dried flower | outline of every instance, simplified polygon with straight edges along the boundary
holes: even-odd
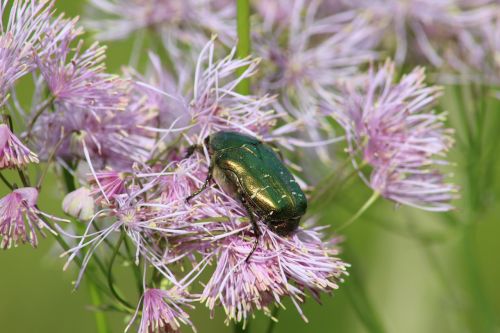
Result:
[[[10,248],[12,245],[17,246],[19,242],[25,243],[28,242],[35,248],[38,244],[38,239],[35,231],[40,231],[44,227],[52,231],[47,225],[38,215],[43,213],[36,207],[38,196],[38,191],[34,188],[28,187],[14,190],[9,194],[0,199],[0,234],[2,237],[1,247],[4,249]]]
[[[443,177],[435,167],[446,163],[442,159],[453,143],[450,132],[444,125],[445,115],[432,112],[429,108],[441,93],[439,87],[425,86],[425,76],[423,68],[418,68],[402,78],[399,83],[394,83],[394,64],[388,60],[378,71],[371,69],[366,83],[360,88],[347,86],[342,107],[330,109],[334,117],[345,130],[349,147],[355,166],[359,168],[355,158],[361,153],[364,162],[374,168],[369,179],[363,178],[372,188],[383,196],[399,203],[434,211],[445,211],[453,208],[448,202],[454,198],[455,186],[443,182]]]
[[[11,131],[9,127],[5,124],[0,124],[0,169],[9,168],[16,168],[23,167],[30,163],[38,163],[39,161],[37,155],[28,149]]]

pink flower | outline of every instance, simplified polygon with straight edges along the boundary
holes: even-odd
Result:
[[[259,1],[256,5],[264,19],[261,29],[256,29],[253,40],[253,46],[257,55],[262,57],[262,70],[259,74],[257,84],[261,92],[275,93],[279,96],[272,105],[279,113],[288,113],[295,123],[299,124],[300,128],[293,143],[300,147],[315,147],[322,161],[330,161],[330,155],[325,144],[337,141],[336,135],[325,116],[317,106],[324,97],[335,100],[340,96],[338,89],[342,82],[356,80],[362,75],[361,67],[377,57],[374,47],[379,43],[380,31],[368,15],[358,15],[353,11],[324,16],[324,11],[321,11],[320,1],[289,0],[279,0],[275,1]]]
[[[214,254],[206,254],[216,258],[216,268],[211,278],[204,288],[201,299],[213,313],[216,306],[222,306],[226,314],[226,321],[246,322],[254,310],[262,310],[270,316],[269,305],[275,303],[281,306],[282,298],[289,295],[303,319],[307,321],[300,307],[308,290],[317,301],[321,292],[330,292],[338,288],[338,283],[343,281],[348,265],[336,257],[338,250],[336,244],[339,239],[333,238],[330,243],[322,241],[322,234],[319,228],[301,228],[295,233],[289,237],[278,236],[263,224],[260,225],[262,233],[259,241],[259,245],[248,261],[245,260],[252,249],[254,242],[253,234],[246,233],[234,233],[234,230],[223,231],[221,226],[220,235],[214,236],[220,242],[214,249]],[[210,232],[217,234],[216,229]]]
[[[28,149],[11,131],[9,127],[5,124],[0,124],[0,169],[9,168],[23,167],[30,163],[38,163],[39,161],[37,155]]]
[[[88,19],[87,23],[90,28],[97,31],[97,38],[104,40],[123,39],[142,29],[158,32],[156,38],[161,38],[168,52],[176,57],[183,51],[178,47],[184,44],[199,49],[205,42],[208,34],[218,34],[224,42],[228,43],[234,41],[235,21],[235,7],[233,3],[225,0],[195,0],[175,1],[153,0],[127,0],[123,1],[113,0],[92,0],[92,17]]]
[[[138,333],[145,333],[160,332],[164,333],[179,332],[181,323],[190,326],[195,333],[196,331],[195,327],[189,319],[189,315],[180,307],[193,300],[184,297],[182,293],[173,289],[169,290],[153,289],[147,289],[144,293],[142,299],[143,304],[141,320]],[[136,317],[134,316],[126,332]]]
[[[433,211],[446,211],[453,208],[448,202],[455,197],[456,187],[444,182],[444,177],[440,174],[438,166],[446,163],[443,159],[453,143],[450,130],[445,128],[445,114],[437,114],[429,109],[441,93],[440,87],[425,86],[425,74],[421,67],[402,77],[399,83],[394,83],[395,65],[388,60],[377,72],[372,68],[364,85],[360,87],[347,86],[344,95],[344,99],[339,108],[328,106],[336,120],[345,130],[350,152],[355,166],[359,167],[357,158],[360,154],[363,161],[360,163],[371,165],[372,171],[368,179],[362,171],[360,174],[367,184],[384,197],[399,203]]]
[[[10,248],[12,245],[17,246],[19,242],[25,243],[28,242],[35,248],[38,244],[38,240],[36,232],[45,227],[52,231],[39,216],[41,213],[36,206],[38,195],[38,191],[34,188],[20,188],[15,190],[0,200],[0,234],[2,237],[1,247],[4,249]]]
[[[33,51],[39,49],[39,41],[46,31],[49,20],[50,13],[53,7],[54,1],[42,1],[0,0],[0,16],[2,19],[0,26],[0,107],[4,104],[7,99],[8,90],[11,88],[16,80],[33,70],[34,66]]]
[[[111,200],[117,195],[125,193],[126,188],[125,187],[127,178],[124,173],[118,172],[111,170],[107,170],[103,171],[97,172],[90,177],[89,180],[91,187],[91,192],[90,194],[96,197],[96,202],[102,202],[106,200]]]
[[[152,135],[140,127],[148,124],[150,117],[142,102],[131,99],[131,87],[129,81],[105,72],[105,48],[95,43],[86,48],[82,40],[77,39],[84,31],[76,26],[76,20],[68,21],[60,17],[55,19],[47,38],[43,40],[44,52],[36,53],[36,63],[41,73],[41,77],[51,92],[51,97],[39,104],[53,108],[53,112],[44,111],[43,106],[40,112],[32,115],[36,121],[33,127],[34,140],[39,146],[41,156],[48,156],[54,147],[58,147],[56,156],[66,160],[83,158],[83,146],[85,145],[94,161],[101,168],[112,166],[129,170],[134,162],[142,162],[146,160],[148,151],[152,143]],[[60,36],[54,39],[49,36]]]

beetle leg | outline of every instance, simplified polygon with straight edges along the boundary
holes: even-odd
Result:
[[[188,158],[192,156],[198,149],[199,151],[202,146],[197,144],[196,144],[189,146],[187,149],[187,151],[184,158]]]
[[[213,172],[214,166],[215,164],[213,160],[211,160],[210,163],[208,170],[207,176],[202,186],[196,191],[190,195],[185,199],[187,203],[188,202],[193,198],[205,190],[208,186],[213,176]]]
[[[252,225],[255,237],[255,241],[252,249],[245,260],[245,262],[248,262],[250,258],[255,251],[257,247],[259,242],[259,238],[261,234],[260,230],[254,215],[253,212],[252,207],[247,203],[243,197],[240,197],[240,199],[247,212],[249,218]]]

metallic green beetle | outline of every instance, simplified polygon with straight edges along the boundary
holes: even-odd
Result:
[[[243,203],[252,224],[255,236],[254,247],[247,257],[247,261],[257,247],[260,231],[255,216],[261,218],[272,230],[281,235],[287,235],[297,229],[301,217],[305,214],[307,207],[307,199],[292,175],[272,148],[253,137],[234,132],[221,131],[213,134],[204,139],[204,144],[210,156],[210,164],[207,177],[202,187],[185,199],[188,201],[206,189],[213,177],[227,193],[234,195]],[[202,146],[197,145],[189,147],[187,157],[191,156],[196,151],[202,151]]]

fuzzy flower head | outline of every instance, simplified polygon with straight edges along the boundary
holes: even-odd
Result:
[[[5,103],[9,89],[13,86],[14,82],[32,70],[34,66],[33,51],[39,49],[39,42],[47,27],[49,15],[53,5],[53,1],[46,1],[0,0],[0,60],[0,107]]]
[[[255,46],[257,54],[262,57],[265,62],[263,66],[269,65],[273,71],[261,73],[266,75],[263,89],[274,91],[281,89],[298,93],[304,89],[317,89],[316,85],[320,87],[330,87],[343,80],[357,74],[360,66],[375,58],[373,48],[377,43],[378,32],[372,24],[368,15],[358,15],[354,12],[346,12],[335,15],[324,17],[319,16],[320,1],[311,1],[296,0],[292,1],[276,1],[277,9],[283,7],[290,13],[278,15],[272,25],[266,28],[265,23],[255,35]],[[265,9],[262,14],[265,18],[269,12]],[[268,6],[267,2],[263,9]]]
[[[350,152],[354,158],[361,153],[363,164],[369,164],[373,168],[369,179],[362,177],[373,189],[385,197],[399,203],[434,211],[446,211],[452,208],[448,202],[454,198],[455,187],[444,182],[443,177],[438,171],[437,166],[445,163],[443,159],[453,142],[450,136],[450,130],[446,129],[444,124],[445,116],[429,110],[440,94],[440,88],[424,85],[425,76],[423,68],[418,68],[402,78],[399,83],[394,83],[395,65],[389,61],[377,71],[371,68],[369,78],[361,88],[347,87],[343,103],[340,108],[333,108],[333,116],[345,130]],[[355,166],[359,168],[358,162],[354,159]]]
[[[40,102],[38,108],[32,111],[33,121],[36,121],[33,128],[34,141],[40,146],[40,155],[47,158],[56,146],[57,150],[56,156],[65,160],[83,159],[83,146],[87,147],[89,153],[102,168],[109,166],[130,169],[134,162],[143,162],[147,157],[147,153],[152,143],[151,135],[140,127],[150,120],[148,112],[142,103],[131,98],[130,85],[128,81],[104,72],[105,48],[95,43],[85,49],[82,41],[78,39],[83,30],[76,25],[76,20],[68,21],[59,16],[51,26],[53,31],[50,35],[62,36],[55,40],[48,38],[44,41],[46,53],[36,54],[36,62],[40,72],[40,81],[46,85],[52,94],[48,99]],[[50,107],[54,112],[47,112]]]
[[[226,232],[227,237],[219,236],[221,240],[216,253],[216,268],[210,280],[204,288],[201,300],[213,311],[217,305],[222,306],[226,314],[226,322],[233,321],[246,323],[253,311],[258,310],[263,310],[265,314],[270,315],[269,305],[274,304],[282,306],[282,299],[287,296],[291,297],[292,301],[303,318],[307,321],[300,307],[300,303],[304,302],[307,290],[318,302],[320,293],[328,293],[338,288],[338,283],[343,281],[348,265],[337,258],[338,250],[336,244],[339,240],[335,238],[328,243],[322,240],[321,228],[302,228],[289,237],[280,236],[271,231],[268,227],[263,224],[261,226],[262,234],[259,240],[259,245],[248,261],[245,260],[252,249],[254,240],[252,234],[243,233],[237,234],[230,231]]]
[[[160,332],[164,333],[179,332],[181,324],[187,325],[191,326],[192,330],[196,333],[196,330],[189,318],[189,315],[180,307],[193,300],[186,299],[182,294],[175,290],[146,289],[142,297],[143,306],[142,311],[142,316],[139,328],[137,333],[145,333]]]
[[[477,1],[423,0],[353,0],[345,3],[349,8],[369,13],[374,16],[385,25],[385,35],[389,37],[386,44],[395,45],[395,61],[400,64],[407,60],[419,63],[429,63],[436,67],[442,67],[445,63],[443,56],[443,46],[448,45],[450,40],[454,39],[456,35],[464,31],[468,26],[481,24],[491,13],[487,10],[481,10],[483,5]],[[409,50],[414,51],[409,54]]]
[[[500,4],[488,6],[480,11],[482,19],[475,24],[462,30],[457,33],[457,42],[449,46],[446,51],[445,55],[448,67],[441,76],[442,81],[455,83],[472,82],[494,85],[500,85]]]
[[[197,49],[201,48],[210,34],[218,34],[225,44],[235,41],[234,33],[235,27],[235,8],[234,4],[225,0],[189,0],[185,1],[155,0],[128,0],[124,1],[112,0],[91,0],[92,18],[88,20],[87,25],[97,32],[97,38],[103,40],[110,40],[126,38],[136,32],[145,29],[156,34],[155,38],[161,39],[169,53],[176,58],[182,54],[182,50],[178,48],[180,43]]]
[[[36,154],[29,150],[11,131],[9,127],[5,124],[0,124],[0,169],[9,168],[14,168],[23,167],[31,163],[38,163],[38,158]]]
[[[151,83],[139,82],[143,89],[150,90],[149,101],[145,104],[158,106],[158,114],[160,123],[170,120],[168,128],[160,128],[152,129],[159,132],[165,140],[172,141],[176,138],[189,138],[188,145],[195,143],[202,143],[203,139],[214,132],[223,131],[234,131],[269,140],[273,138],[274,127],[284,115],[271,109],[273,98],[266,95],[260,96],[246,96],[237,92],[236,88],[243,79],[253,77],[256,73],[259,61],[251,58],[236,59],[236,48],[232,49],[225,57],[218,56],[216,50],[217,41],[214,37],[202,48],[195,67],[192,72],[193,82],[180,82],[177,88],[156,85],[169,79],[156,80]],[[155,65],[156,76],[161,78],[163,74],[160,66]],[[275,131],[293,131],[293,126],[287,129],[282,128]],[[164,107],[166,101],[178,107]],[[161,90],[168,87],[167,91]]]
[[[45,227],[51,230],[39,216],[41,213],[36,206],[38,198],[38,191],[34,188],[29,187],[16,189],[1,199],[0,200],[0,235],[2,238],[1,247],[4,249],[10,248],[12,245],[17,246],[19,242],[25,243],[29,242],[35,248],[38,244],[38,240],[36,232]]]
[[[369,15],[356,15],[355,11],[341,13],[322,17],[320,11],[320,1],[306,1],[302,0],[284,1],[263,1],[257,2],[257,8],[263,19],[255,33],[253,43],[257,55],[261,57],[263,70],[259,74],[259,91],[275,93],[279,96],[273,104],[276,110],[288,113],[292,120],[301,125],[301,131],[295,135],[302,140],[296,144],[305,147],[315,147],[322,161],[330,161],[325,144],[335,142],[336,136],[318,106],[319,102],[322,98],[335,99],[338,95],[338,86],[346,80],[356,80],[361,74],[360,67],[377,56],[373,48],[377,45],[379,32]]]

